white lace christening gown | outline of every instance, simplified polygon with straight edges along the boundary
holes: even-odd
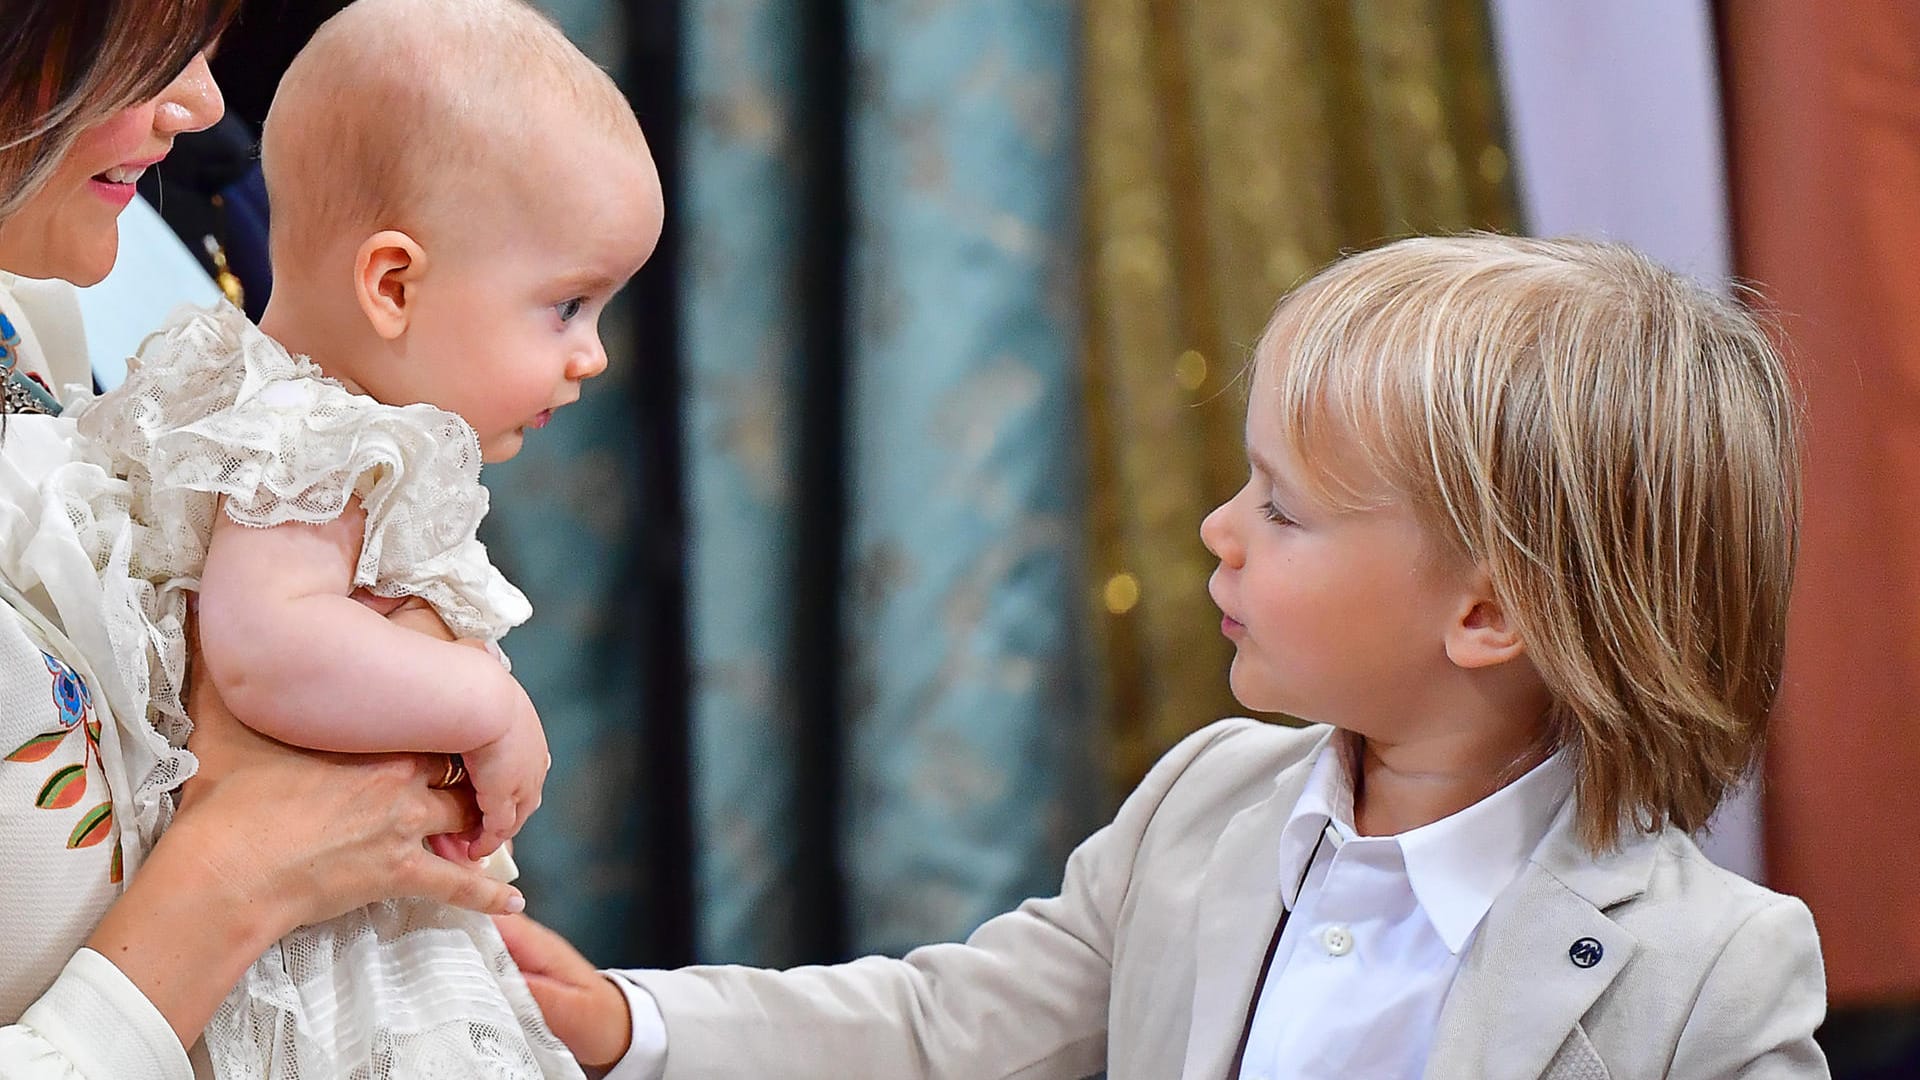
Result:
[[[357,495],[366,513],[365,537],[353,584],[385,597],[418,596],[430,602],[456,635],[494,641],[531,614],[526,598],[491,565],[475,533],[488,505],[477,438],[462,418],[427,405],[392,407],[350,391],[266,336],[229,305],[208,311],[183,310],[142,344],[126,384],[107,395],[78,402],[68,411],[128,482],[131,553],[121,555],[137,628],[149,667],[148,716],[176,741],[191,727],[180,700],[187,657],[185,599],[198,583],[220,498],[231,520],[252,527],[332,521]],[[209,1026],[204,1041],[222,1080],[458,1080],[584,1077],[546,1025],[493,925],[480,915],[425,901],[399,900],[375,905],[285,937],[249,969]],[[126,541],[100,530],[94,562],[108,578],[109,552]]]

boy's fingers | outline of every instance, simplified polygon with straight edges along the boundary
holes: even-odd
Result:
[[[599,972],[559,934],[522,914],[494,917],[510,955],[525,972],[546,977],[568,985],[579,985],[601,978]]]
[[[494,916],[493,920],[501,933],[504,944],[517,965],[527,974],[545,974],[549,972],[551,956],[541,935],[545,928],[525,915]]]

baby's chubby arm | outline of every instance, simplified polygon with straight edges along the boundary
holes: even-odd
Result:
[[[524,691],[494,658],[480,650],[435,639],[394,624],[349,596],[364,531],[364,515],[356,502],[336,520],[319,526],[291,523],[265,529],[242,526],[218,514],[200,584],[198,618],[202,661],[231,710],[256,730],[293,745],[349,753],[404,751],[461,753],[488,764],[470,760],[484,822],[474,855],[485,854],[516,832],[537,805],[547,763],[546,745],[535,710]]]

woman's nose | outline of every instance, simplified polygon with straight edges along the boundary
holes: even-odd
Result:
[[[224,100],[203,52],[196,55],[157,99],[154,121],[155,132],[167,137],[208,128],[218,121],[224,113]]]

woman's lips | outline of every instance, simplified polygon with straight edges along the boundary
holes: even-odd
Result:
[[[1221,629],[1223,634],[1229,637],[1237,636],[1244,631],[1244,626],[1229,616],[1222,616]]]
[[[101,197],[121,210],[130,203],[137,193],[137,183],[148,169],[164,159],[164,154],[147,160],[124,163],[103,171],[90,179],[90,187]]]
[[[97,195],[118,210],[127,207],[138,192],[135,183],[115,183],[96,177],[89,180],[89,187]]]

